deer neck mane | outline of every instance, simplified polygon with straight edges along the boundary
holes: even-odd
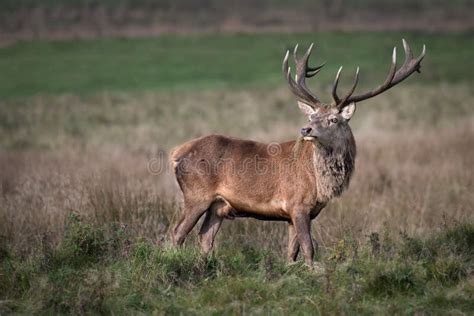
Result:
[[[300,153],[300,159],[313,162],[311,168],[314,176],[315,188],[318,201],[322,202],[326,202],[333,198],[341,195],[348,186],[354,169],[356,152],[355,142],[352,137],[344,144],[336,148],[325,146],[315,141],[305,141],[302,144],[300,140],[296,141],[295,147]]]

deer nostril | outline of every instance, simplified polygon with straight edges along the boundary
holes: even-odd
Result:
[[[309,127],[305,127],[307,128],[302,128],[301,131],[302,136],[306,136],[313,130]]]

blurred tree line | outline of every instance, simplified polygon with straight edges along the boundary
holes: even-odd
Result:
[[[474,12],[474,1],[469,0],[326,0],[154,0],[1,0],[0,4],[0,39],[11,37],[46,37],[60,33],[65,37],[80,37],[84,35],[101,36],[140,33],[137,35],[153,35],[158,33],[228,31],[240,32],[271,31],[293,31],[300,32],[320,30],[391,30],[395,29],[426,30],[472,30],[474,26],[472,17]]]

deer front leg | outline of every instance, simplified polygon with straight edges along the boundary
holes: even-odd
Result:
[[[303,257],[304,255],[306,265],[312,268],[313,266],[313,261],[314,251],[312,242],[311,231],[310,226],[311,228],[311,220],[309,214],[301,213],[296,213],[292,218],[292,222],[294,226],[296,232],[297,238],[302,249]]]
[[[291,223],[289,223],[288,228],[288,261],[291,262],[295,262],[297,258],[299,251],[300,244],[299,243],[294,225]]]

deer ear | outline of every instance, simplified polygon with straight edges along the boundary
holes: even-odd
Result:
[[[308,116],[310,116],[316,112],[312,107],[307,104],[300,101],[297,101],[299,107],[302,112]]]
[[[346,120],[350,120],[350,119],[353,115],[355,111],[356,107],[355,102],[353,102],[343,108],[340,113],[342,117]]]

